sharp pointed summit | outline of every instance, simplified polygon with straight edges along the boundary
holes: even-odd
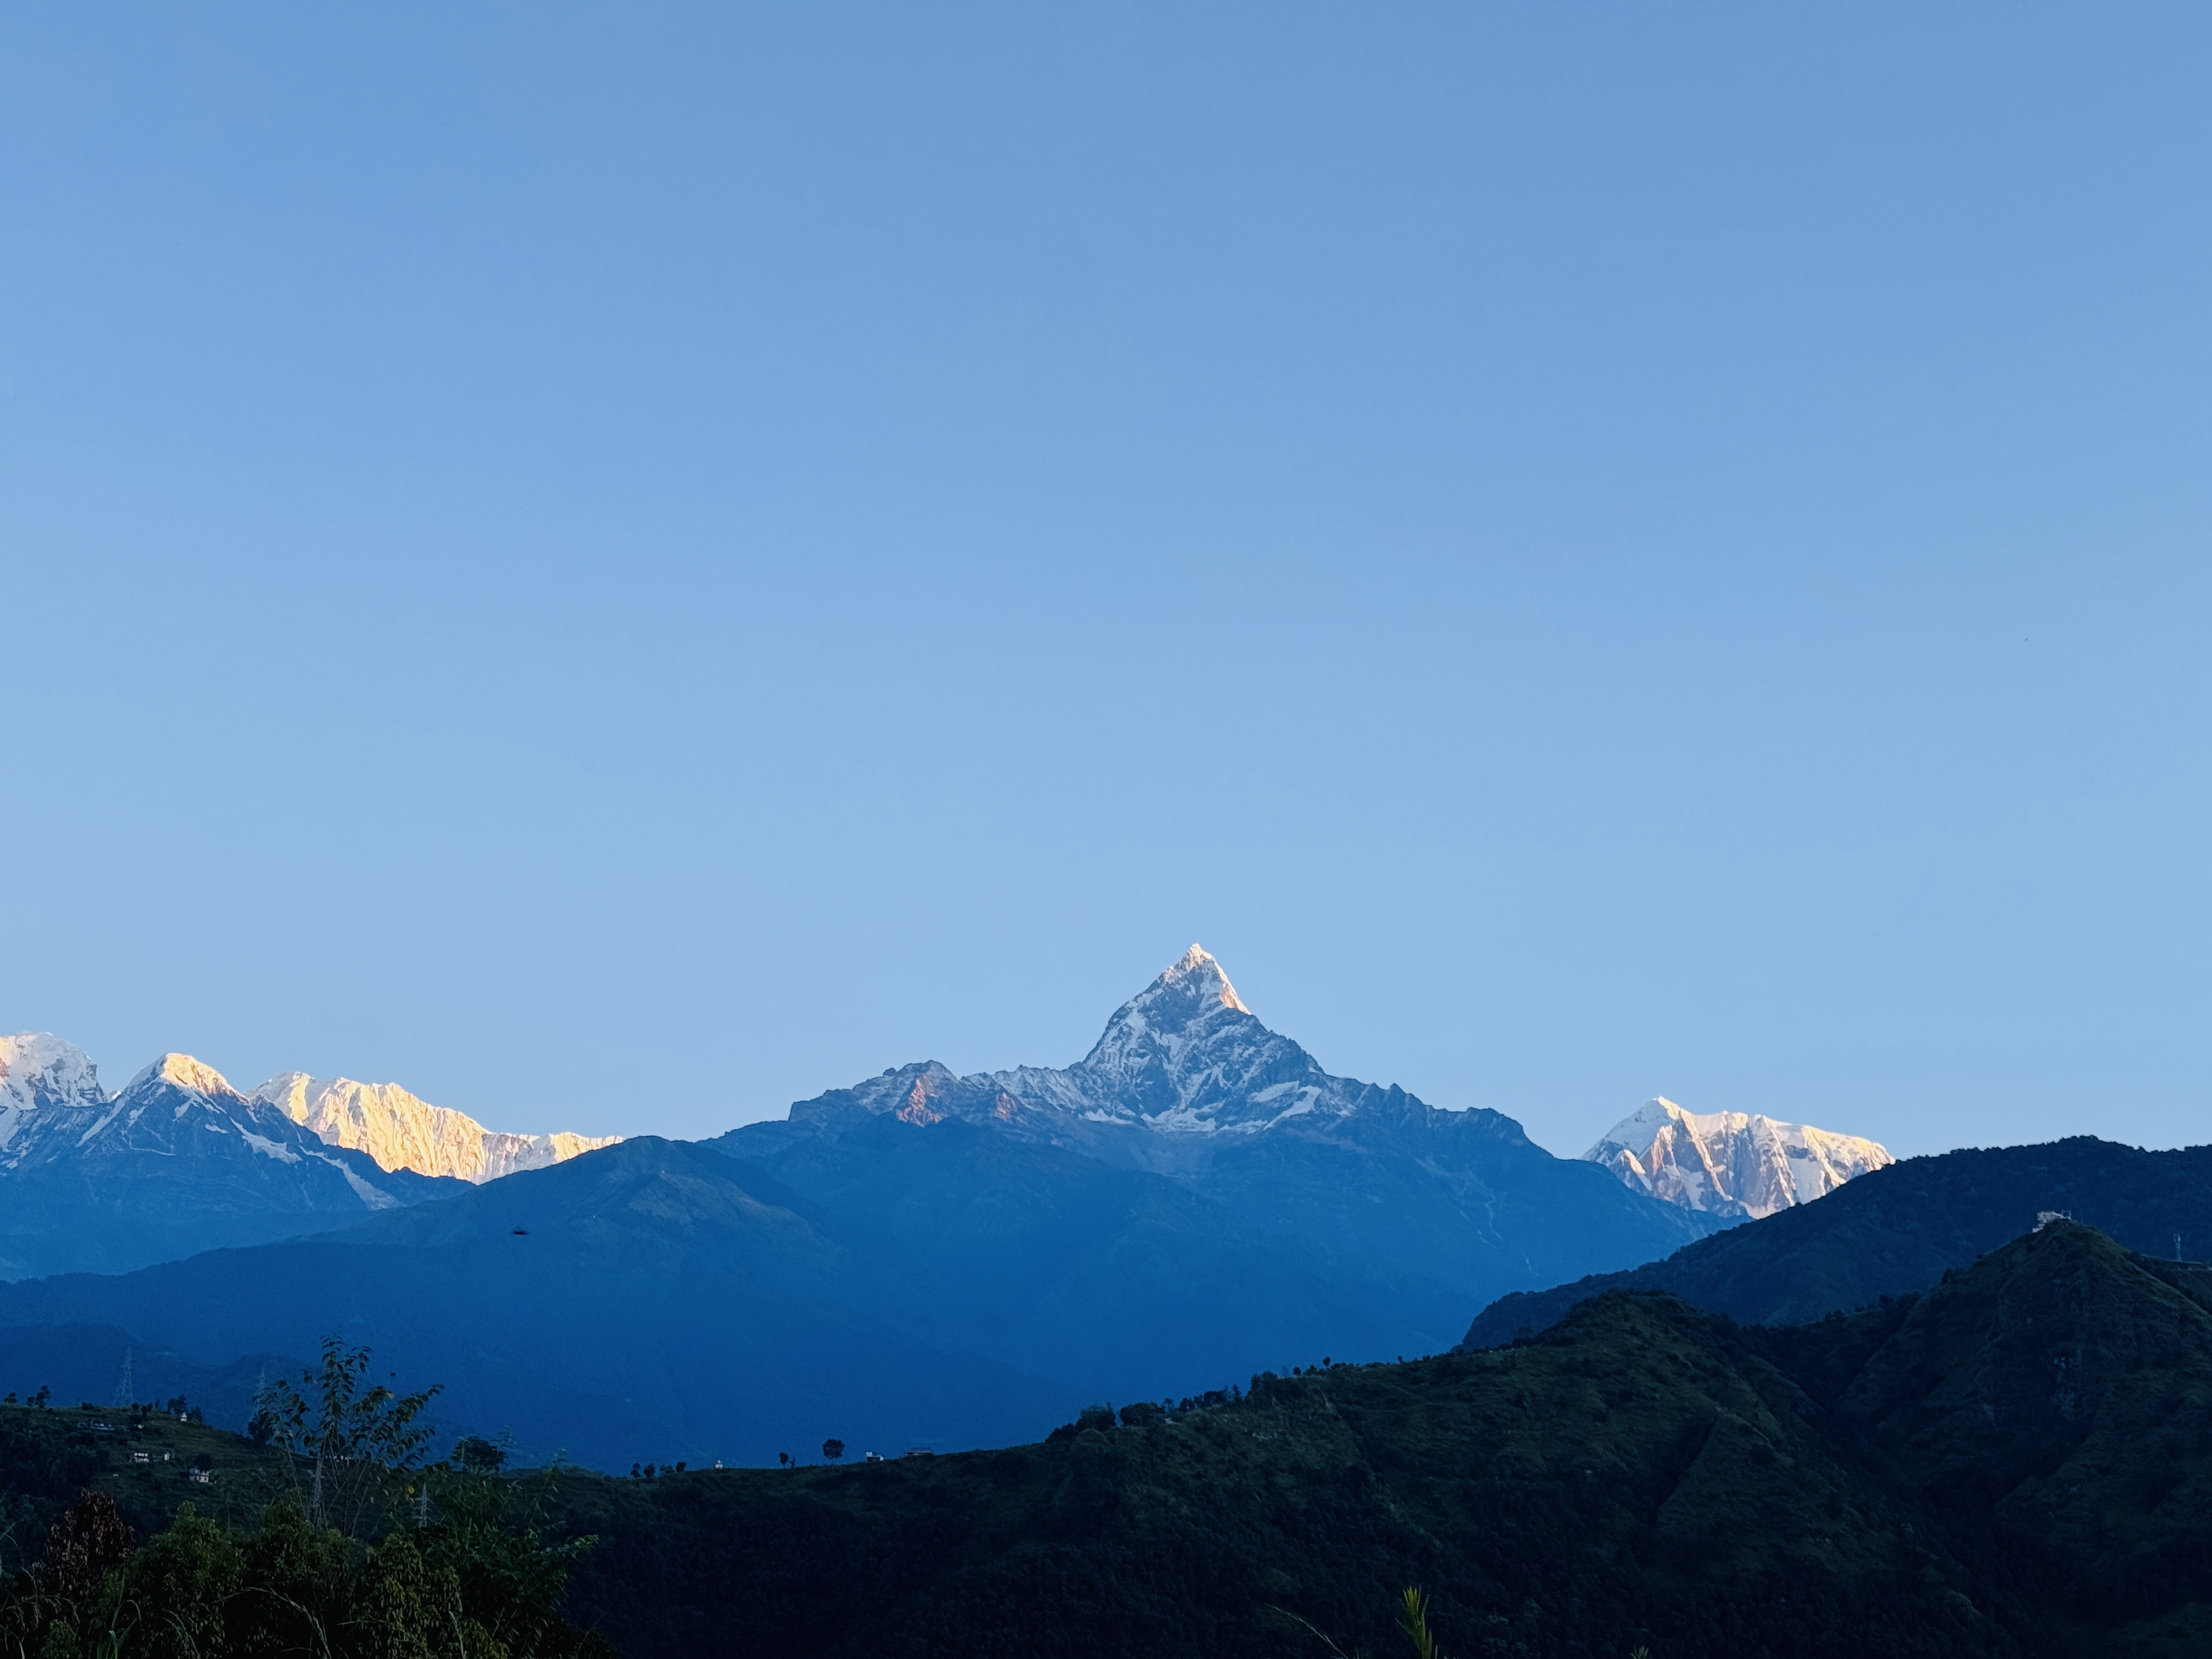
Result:
[[[1248,1015],[1252,1012],[1241,1000],[1218,960],[1194,942],[1177,962],[1164,971],[1155,983],[1157,987],[1178,986],[1201,1000],[1209,1000]]]
[[[1298,1044],[1268,1030],[1243,1003],[1217,960],[1196,945],[1115,1013],[1088,1056],[1064,1073],[1022,1072],[999,1075],[1017,1097],[1042,1093],[1096,1121],[1136,1121],[1168,1132],[1261,1128],[1289,1113],[1313,1111],[1332,1080]]]

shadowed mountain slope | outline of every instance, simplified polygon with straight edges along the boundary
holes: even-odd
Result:
[[[210,1368],[249,1352],[309,1353],[326,1331],[371,1344],[404,1373],[445,1379],[440,1415],[489,1432],[510,1425],[530,1448],[611,1467],[641,1459],[767,1462],[837,1436],[860,1451],[998,1443],[1033,1437],[1087,1397],[1182,1393],[1315,1358],[1347,1333],[1379,1344],[1389,1332],[1369,1303],[1398,1290],[1387,1279],[1343,1273],[1277,1240],[1252,1237],[1222,1207],[1172,1180],[949,1121],[923,1134],[888,1119],[794,1147],[775,1171],[700,1147],[643,1138],[314,1238],[214,1253],[112,1279],[76,1274],[0,1287],[0,1374],[33,1386],[50,1372],[111,1376],[126,1340]]]
[[[787,1192],[896,1287],[888,1316],[931,1340],[1064,1381],[1081,1396],[1155,1396],[1221,1384],[1261,1366],[1286,1366],[1340,1352],[1377,1352],[1404,1335],[1387,1310],[1426,1295],[1428,1285],[1358,1262],[1347,1266],[1242,1223],[1231,1211],[1183,1184],[1146,1170],[1115,1167],[1068,1149],[1009,1137],[957,1119],[921,1127],[889,1118],[867,1118],[837,1136],[810,1137],[745,1167]]]
[[[2212,1560],[2203,1525],[2212,1477],[2212,1273],[2136,1256],[2089,1228],[2061,1224],[2012,1243],[1922,1297],[1801,1328],[1747,1330],[1662,1293],[1608,1293],[1539,1337],[1509,1348],[1255,1380],[1250,1394],[1177,1413],[1091,1411],[1041,1445],[848,1469],[694,1474],[653,1481],[579,1483],[568,1519],[603,1537],[578,1577],[578,1604],[636,1659],[740,1650],[763,1655],[1315,1656],[1325,1632],[1347,1652],[1403,1650],[1389,1614],[1405,1584],[1428,1587],[1439,1644],[1452,1654],[1735,1656],[2137,1655],[2200,1650],[2212,1632]]]
[[[1547,1327],[1577,1304],[1610,1288],[1660,1289],[1747,1322],[1791,1324],[1870,1305],[1882,1297],[1925,1289],[2033,1225],[2039,1212],[2063,1212],[2149,1256],[2175,1254],[2212,1250],[2212,1146],[2154,1152],[2081,1137],[2039,1146],[1963,1151],[1906,1161],[1865,1174],[1826,1196],[1687,1246],[1661,1261],[1501,1298],[1481,1310],[1463,1339],[1467,1347],[1491,1346]]]
[[[10,1342],[53,1344],[52,1326],[108,1326],[201,1365],[220,1365],[250,1352],[312,1353],[326,1332],[367,1343],[400,1376],[441,1379],[441,1416],[491,1433],[509,1425],[526,1448],[611,1467],[642,1457],[762,1461],[865,1426],[886,1444],[973,1443],[1041,1431],[1073,1391],[979,1356],[947,1352],[890,1322],[900,1288],[758,1176],[697,1147],[643,1138],[321,1237],[215,1252],[110,1279],[77,1274],[0,1287],[0,1375],[11,1374]]]

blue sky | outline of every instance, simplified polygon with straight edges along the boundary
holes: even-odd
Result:
[[[973,1068],[1077,1058],[1115,1004],[1199,939],[1261,1016],[1340,1072],[1509,1112],[1570,1152],[1653,1093],[1879,1135],[1903,1152],[2091,1132],[2155,1146],[2208,1139],[2207,621],[2212,621],[2212,108],[2202,94],[2212,15],[2183,5],[1419,8],[16,8],[0,19],[0,708],[11,739],[0,805],[0,1030],[54,1029],[88,1047],[112,1082],[174,1047],[249,1083],[282,1068],[392,1079],[504,1127],[705,1133],[909,1059]]]

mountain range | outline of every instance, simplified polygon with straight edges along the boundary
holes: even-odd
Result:
[[[1631,1190],[1595,1164],[1552,1156],[1495,1111],[1440,1111],[1400,1091],[1337,1078],[1249,1012],[1213,958],[1195,948],[1120,1009],[1078,1064],[960,1078],[931,1061],[902,1066],[697,1146],[645,1137],[373,1215],[316,1237],[210,1253],[112,1278],[74,1276],[0,1288],[0,1325],[16,1328],[76,1327],[109,1350],[117,1334],[211,1370],[252,1352],[301,1353],[336,1329],[448,1386],[441,1408],[489,1429],[509,1425],[528,1448],[611,1464],[645,1456],[757,1461],[832,1435],[891,1446],[1000,1443],[1034,1435],[1088,1398],[1184,1393],[1319,1358],[1383,1358],[1449,1347],[1471,1308],[1503,1293],[1656,1258],[1723,1223]],[[33,1388],[43,1378],[17,1376],[0,1340],[0,1381]],[[309,1133],[264,1102],[243,1102],[301,1138]]]
[[[2153,1655],[2199,1650],[2212,1631],[2212,1561],[2202,1541],[2212,1466],[2212,1269],[2174,1258],[2212,1243],[2212,1146],[2154,1153],[2088,1139],[1893,1161],[1875,1144],[1750,1115],[1698,1114],[1656,1100],[1578,1159],[1554,1158],[1496,1112],[1439,1110],[1400,1091],[1335,1077],[1251,1012],[1214,959],[1195,947],[1116,1012],[1082,1060],[961,1077],[932,1060],[897,1067],[701,1144],[641,1137],[579,1152],[544,1136],[511,1152],[537,1164],[476,1182],[387,1168],[343,1135],[450,1162],[471,1135],[404,1091],[289,1076],[246,1095],[189,1056],[166,1055],[111,1097],[80,1052],[46,1036],[0,1040],[0,1246],[17,1269],[64,1255],[138,1267],[0,1282],[0,1388],[101,1399],[123,1363],[137,1398],[181,1393],[240,1422],[258,1383],[338,1334],[408,1386],[435,1380],[441,1433],[508,1431],[523,1458],[699,1465],[672,1478],[563,1480],[561,1524],[602,1537],[577,1578],[578,1610],[639,1656],[695,1653],[1306,1652],[1322,1632],[1374,1647],[1394,1593],[1422,1583],[1452,1650],[1484,1654]],[[738,1470],[834,1441],[892,1458],[852,1469]]]
[[[961,1124],[983,1134],[956,1138],[963,1146],[1010,1143],[1034,1149],[1033,1167],[1081,1185],[1093,1166],[1158,1176],[1205,1200],[1211,1228],[1364,1286],[1359,1294],[1384,1336],[1346,1331],[1340,1352],[1425,1352],[1449,1345],[1438,1311],[1488,1299],[1507,1286],[1556,1283],[1585,1261],[1630,1261],[1710,1232],[1723,1222],[1626,1190],[1584,1162],[1553,1157],[1497,1111],[1437,1109],[1401,1090],[1331,1076],[1293,1040],[1269,1030],[1244,1005],[1217,960],[1196,945],[1114,1014],[1088,1055],[1066,1069],[1031,1067],[959,1078],[935,1061],[912,1064],[794,1105],[785,1120],[745,1126],[708,1143],[842,1215],[848,1224],[884,1231],[886,1249],[919,1248],[951,1206],[973,1203],[945,1160],[897,1155],[928,1145],[921,1133]],[[889,1232],[911,1224],[921,1230],[911,1244],[893,1242]]]
[[[166,1054],[110,1097],[83,1051],[48,1033],[0,1036],[0,1279],[76,1271],[118,1272],[204,1250],[310,1232],[454,1190],[453,1178],[480,1182],[611,1143],[574,1135],[512,1135],[487,1131],[463,1114],[430,1106],[396,1086],[319,1081],[293,1073],[246,1093],[190,1054]]]
[[[164,1054],[110,1097],[82,1052],[48,1036],[0,1038],[0,1275],[15,1278],[64,1272],[117,1272],[221,1246],[248,1244],[331,1225],[418,1201],[458,1187],[406,1170],[386,1170],[363,1152],[331,1145],[274,1109],[236,1091],[217,1073],[185,1054]]]
[[[1634,1189],[1710,1214],[1735,1218],[1760,1218],[1792,1206],[1813,1202],[1856,1177],[1894,1162],[1887,1149],[1869,1139],[1759,1115],[1738,1113],[1692,1114],[1663,1097],[1655,1098],[1607,1132],[1583,1158],[1610,1169]]]

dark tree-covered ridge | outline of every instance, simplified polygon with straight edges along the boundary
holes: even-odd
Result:
[[[1664,1291],[1746,1323],[1790,1324],[1873,1306],[1882,1298],[1921,1291],[2033,1227],[2040,1213],[2058,1212],[2099,1229],[2146,1257],[2212,1256],[2212,1146],[2153,1152],[2080,1136],[2039,1146],[1968,1150],[1907,1160],[1859,1177],[1811,1204],[1790,1208],[1686,1246],[1661,1261],[1498,1298],[1478,1313],[1462,1345],[1473,1349],[1497,1346],[1547,1328],[1580,1303],[1614,1288]]]
[[[1452,1655],[1731,1656],[2057,1654],[2085,1631],[2107,1652],[2153,1651],[2166,1626],[2201,1641],[2212,1595],[2202,1516],[2212,1510],[2212,1322],[2202,1273],[2136,1256],[2091,1229],[2062,1224],[2012,1243],[1924,1297],[1792,1330],[1745,1329],[1663,1294],[1613,1293],[1586,1304],[1545,1336],[1504,1349],[1255,1380],[1249,1394],[1174,1413],[1097,1410],[1038,1446],[828,1469],[704,1472],[648,1482],[577,1482],[570,1524],[603,1535],[576,1579],[579,1615],[602,1625],[635,1658],[740,1650],[766,1655],[1321,1655],[1314,1631],[1379,1654],[1401,1644],[1390,1615],[1406,1585],[1424,1587],[1437,1643]]]

